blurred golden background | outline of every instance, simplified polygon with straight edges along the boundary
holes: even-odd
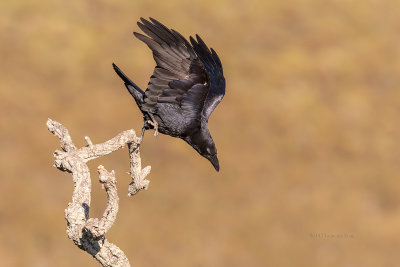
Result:
[[[153,131],[147,132],[141,148],[143,166],[152,165],[150,189],[132,198],[127,198],[128,173],[128,157],[126,149],[91,162],[93,188],[91,216],[101,216],[107,198],[97,182],[96,166],[100,164],[116,171],[121,200],[119,216],[106,237],[125,251],[133,266],[305,266],[397,266],[400,261],[400,91],[400,2],[393,0],[339,0],[319,1],[315,0],[157,1],[96,1],[6,0],[0,2],[0,129],[1,133],[0,256],[3,266],[98,266],[97,262],[67,239],[64,210],[72,195],[72,177],[52,167],[54,150],[59,148],[59,140],[48,132],[45,123],[48,117],[61,122],[68,128],[76,145],[85,146],[83,137],[88,134],[94,143],[100,143],[127,129],[140,131],[143,121],[138,108],[111,67],[113,61],[144,89],[155,66],[150,50],[132,35],[138,18],[152,16],[186,36],[197,33],[220,54],[227,82],[227,94],[210,119],[209,125],[218,149],[221,171],[217,173],[208,161],[201,157],[183,141],[165,136],[153,137]]]

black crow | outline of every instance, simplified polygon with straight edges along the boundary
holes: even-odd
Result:
[[[217,171],[219,171],[219,164],[216,147],[208,129],[208,119],[225,94],[225,80],[220,59],[213,49],[209,49],[200,37],[196,35],[196,40],[190,36],[190,43],[180,34],[173,29],[169,29],[155,19],[148,20],[141,18],[141,21],[137,23],[139,27],[147,36],[134,32],[135,36],[146,44],[152,50],[154,59],[157,64],[148,84],[146,92],[142,90],[131,80],[113,63],[114,70],[124,82],[128,90],[135,100],[144,117],[145,122],[142,131],[142,138],[145,129],[155,129],[155,136],[158,132],[168,135],[181,138],[194,148],[198,153],[209,160]]]

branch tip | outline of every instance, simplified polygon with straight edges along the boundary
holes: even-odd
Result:
[[[92,148],[93,146],[93,144],[91,140],[88,136],[86,136],[84,137],[88,145],[88,146]]]

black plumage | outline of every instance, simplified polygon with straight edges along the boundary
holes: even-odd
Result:
[[[144,117],[144,124],[142,132],[142,138],[145,129],[155,129],[155,135],[159,132],[168,135],[181,138],[194,148],[198,153],[209,160],[218,172],[219,164],[216,147],[208,129],[208,119],[225,94],[225,80],[220,59],[213,49],[209,49],[200,37],[196,34],[196,39],[190,36],[190,43],[180,34],[174,30],[170,29],[151,17],[149,21],[142,18],[138,25],[146,35],[134,32],[137,38],[147,44],[152,51],[156,66],[148,84],[146,92],[142,90],[132,81],[114,64],[113,65],[115,71],[124,82],[126,87],[135,100]]]

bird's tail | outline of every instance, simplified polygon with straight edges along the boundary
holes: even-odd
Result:
[[[130,93],[134,98],[138,104],[142,103],[143,101],[144,91],[141,89],[120,70],[114,63],[112,64],[115,71],[122,80],[124,81],[125,85]]]

